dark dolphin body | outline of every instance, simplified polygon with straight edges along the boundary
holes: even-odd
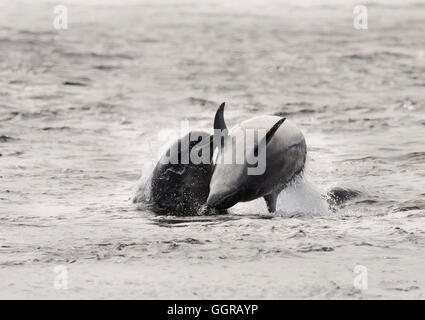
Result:
[[[213,150],[211,146],[212,138],[208,133],[200,131],[192,131],[174,143],[161,158],[154,169],[151,182],[150,203],[153,211],[158,214],[165,215],[187,216],[215,214],[221,214],[226,211],[213,209],[205,205],[209,192],[209,187],[212,171],[211,159]],[[178,154],[178,164],[172,164],[170,163],[164,164],[166,158],[170,159],[170,153],[177,150]],[[190,154],[195,152],[201,157],[209,160],[199,164],[193,163]],[[182,156],[190,161],[186,164],[182,163]],[[189,145],[181,142],[187,139],[189,139]],[[208,148],[204,148],[206,143],[208,144]],[[190,141],[191,137],[197,140]],[[208,154],[203,154],[203,152],[208,152]]]
[[[327,192],[326,197],[327,201],[332,209],[343,204],[348,201],[358,197],[362,195],[361,191],[348,188],[340,187],[334,187]]]

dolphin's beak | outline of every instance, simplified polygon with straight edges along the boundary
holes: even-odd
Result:
[[[238,191],[234,191],[229,193],[230,192],[210,193],[210,194],[207,200],[207,205],[214,208],[221,210],[227,209],[231,207],[236,204],[238,200],[236,196]]]

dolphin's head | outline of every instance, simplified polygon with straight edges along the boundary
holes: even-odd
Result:
[[[245,189],[244,187],[247,177],[245,164],[227,163],[216,163],[214,165],[213,173],[211,178],[209,195],[207,200],[207,204],[212,207],[216,208],[220,210],[226,209],[231,207],[244,199]],[[229,154],[232,150],[229,148],[230,151],[226,150],[217,154],[217,158],[223,158]]]
[[[249,172],[249,166],[245,158],[248,153],[258,153],[258,146],[261,142],[251,148],[253,150],[246,150],[245,141],[245,133],[243,129],[239,127],[232,129],[232,135],[228,134],[228,130],[225,124],[223,114],[224,102],[219,108],[216,114],[214,122],[214,142],[216,147],[214,168],[210,183],[210,189],[207,204],[211,207],[221,210],[229,208],[241,201],[248,201],[255,197],[256,190],[255,179]],[[285,119],[281,118],[267,133],[263,141],[265,146]],[[216,138],[221,131],[219,139]]]
[[[228,188],[223,190],[221,181],[217,183],[210,184],[210,192],[207,201],[207,205],[211,207],[216,209],[223,210],[232,207],[243,199],[243,190],[236,187]]]

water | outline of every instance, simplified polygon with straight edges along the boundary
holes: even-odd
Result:
[[[110,298],[423,298],[425,291],[424,262],[425,172],[425,77],[424,2],[369,2],[369,29],[363,32],[352,28],[352,4],[334,2],[288,2],[274,1],[248,2],[243,6],[205,1],[159,1],[98,2],[64,1],[69,7],[69,30],[53,30],[53,2],[1,1],[0,5],[0,297],[47,298]],[[183,120],[190,120],[191,129],[211,130],[214,112],[221,101],[227,101],[226,120],[229,125],[262,114],[281,114],[297,123],[306,137],[308,152],[306,179],[300,187],[287,190],[278,200],[282,215],[269,216],[262,200],[237,205],[229,216],[188,218],[156,217],[142,204],[137,206],[131,203],[141,172],[153,164],[161,147]],[[362,196],[350,201],[337,211],[324,210],[321,195],[335,185],[362,190]],[[368,267],[369,290],[361,291],[353,287],[354,267],[359,264]],[[56,290],[53,285],[57,265],[69,268],[69,290]]]

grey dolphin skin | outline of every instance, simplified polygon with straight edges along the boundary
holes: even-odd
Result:
[[[203,149],[204,141],[210,145],[212,144],[212,136],[206,132],[198,131],[193,131],[175,142],[166,152],[157,164],[154,170],[151,182],[150,199],[150,204],[153,211],[157,214],[167,215],[186,216],[213,214],[222,214],[226,211],[210,208],[205,205],[209,192],[209,185],[212,172],[211,160],[212,154],[212,148]],[[192,152],[197,152],[201,158],[206,149],[209,154],[205,155],[207,160],[203,163],[195,164],[189,156]],[[168,156],[173,151],[178,152],[178,163],[169,163],[163,159]],[[185,156],[190,161],[185,164],[181,159]],[[189,143],[181,143],[187,139]]]
[[[214,126],[215,132],[220,129],[224,134],[224,142],[222,142],[217,155],[217,159],[222,159],[229,155],[234,154],[235,141],[245,141],[248,129],[256,130],[263,129],[267,132],[266,137],[265,157],[266,163],[265,170],[262,174],[254,175],[249,173],[250,164],[246,161],[228,163],[224,161],[215,163],[210,184],[210,190],[207,202],[209,206],[219,209],[227,209],[239,202],[250,201],[261,197],[265,199],[269,212],[275,212],[278,194],[302,172],[306,158],[306,143],[303,135],[296,125],[289,120],[275,116],[260,116],[242,122],[229,131],[224,120],[224,102],[216,112]],[[254,144],[251,150],[244,150],[244,154],[259,153]]]

